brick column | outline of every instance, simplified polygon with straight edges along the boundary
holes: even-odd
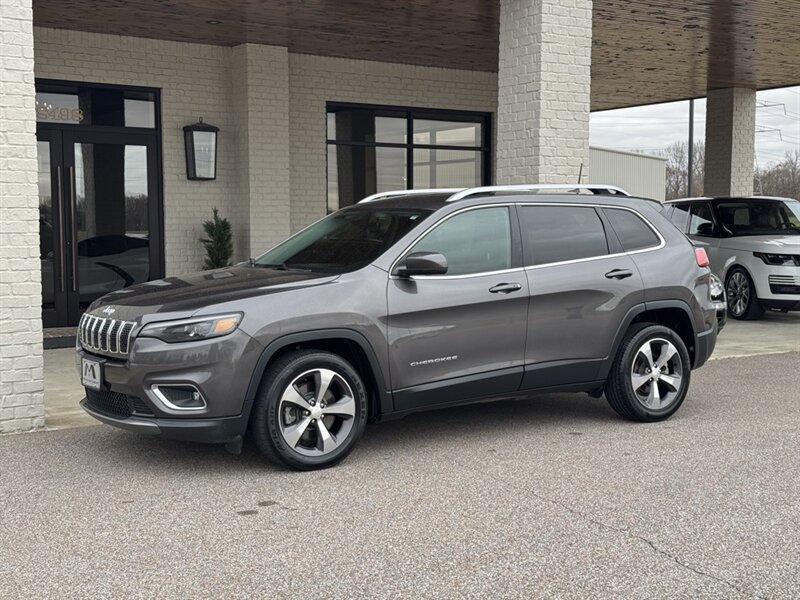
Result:
[[[32,17],[31,0],[0,0],[0,123],[0,433],[28,430],[44,426],[43,374],[42,369],[41,280],[39,250],[37,163]]]
[[[539,182],[554,183],[576,183],[583,163],[583,183],[588,181],[592,1],[583,0],[500,0],[500,30],[498,90],[496,179],[498,184]]]
[[[742,88],[709,90],[707,98],[704,193],[709,196],[746,196],[753,194],[756,96],[756,90]]]
[[[289,144],[289,80],[288,49],[284,47],[245,44],[233,48],[232,81],[239,184],[240,206],[244,212],[245,238],[237,253],[242,258],[258,255],[289,235],[290,229]]]

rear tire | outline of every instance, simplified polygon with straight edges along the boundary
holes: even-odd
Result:
[[[623,418],[641,422],[662,421],[675,413],[683,402],[688,391],[691,369],[690,359],[684,342],[676,332],[664,326],[651,323],[642,323],[631,326],[620,347],[605,386],[605,393],[611,407]]]
[[[728,312],[731,317],[738,320],[753,320],[760,319],[765,312],[756,294],[756,290],[751,277],[747,271],[740,267],[735,267],[728,274],[725,287],[728,306]]]
[[[330,467],[344,459],[355,447],[365,428],[368,411],[367,394],[359,374],[349,363],[336,354],[314,350],[298,350],[281,357],[267,368],[250,418],[250,428],[255,442],[262,455],[273,462],[298,470],[310,470]]]

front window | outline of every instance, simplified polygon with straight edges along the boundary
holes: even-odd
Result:
[[[792,201],[770,200],[736,200],[723,202],[717,205],[718,214],[723,229],[727,234],[735,236],[774,235],[800,235],[800,203]]]
[[[429,232],[411,248],[408,252],[435,252],[444,255],[448,264],[447,275],[464,275],[485,273],[509,269],[511,265],[511,233],[508,207],[493,207],[472,210],[458,214],[444,221]]]
[[[378,192],[407,189],[474,187],[489,184],[488,115],[478,113],[331,104],[327,113],[327,171],[329,212],[354,204],[363,198]]]
[[[348,208],[332,214],[293,236],[255,260],[256,267],[269,267],[290,270],[303,270],[339,274],[357,270],[371,263],[392,246],[402,237],[426,218],[431,211],[423,209],[378,209],[362,205]]]

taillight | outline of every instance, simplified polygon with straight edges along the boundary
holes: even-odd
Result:
[[[708,256],[704,248],[695,248],[695,255],[698,266],[703,267],[708,267],[710,263]]]

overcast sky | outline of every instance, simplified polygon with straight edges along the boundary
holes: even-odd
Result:
[[[591,113],[590,141],[592,145],[628,150],[657,151],[677,141],[688,141],[688,127],[689,101],[677,102]],[[757,92],[756,129],[756,158],[758,166],[762,167],[781,160],[786,152],[800,148],[800,86],[788,88],[761,91]],[[695,103],[695,141],[703,141],[705,134],[705,99],[697,99]]]

